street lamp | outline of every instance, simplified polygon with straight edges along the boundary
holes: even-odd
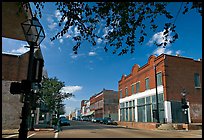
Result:
[[[181,105],[182,109],[183,113],[184,112],[185,116],[186,120],[185,118],[185,123],[188,124],[189,124],[188,119],[188,110],[189,106],[187,105],[186,96],[187,94],[185,89],[183,89],[181,93],[182,97],[181,99],[182,107]]]
[[[45,37],[45,34],[42,26],[39,21],[36,17],[32,17],[32,19],[29,19],[21,24],[26,40],[30,46],[29,61],[27,76],[27,81],[31,84],[33,81],[32,76],[33,78],[32,72],[33,74],[33,69],[36,69],[33,67],[34,55],[34,47],[35,47],[39,46],[42,41]],[[27,138],[28,128],[28,116],[30,112],[30,101],[33,101],[30,99],[31,93],[31,89],[25,93],[25,98],[24,105],[22,108],[22,120],[20,125],[19,134],[19,138],[21,139],[25,139]]]
[[[39,46],[42,41],[45,37],[45,34],[42,26],[37,18],[38,17],[32,17],[32,19],[28,19],[28,20],[21,24],[23,29],[23,31],[25,35],[26,40],[30,46]]]

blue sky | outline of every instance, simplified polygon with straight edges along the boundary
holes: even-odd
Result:
[[[77,34],[76,28],[72,27],[66,35],[58,40],[50,41],[51,36],[52,37],[60,30],[57,24],[61,14],[56,9],[54,3],[46,3],[45,7],[43,10],[43,16],[40,21],[46,33],[46,37],[41,44],[41,48],[45,62],[45,67],[47,70],[49,77],[57,77],[61,81],[65,82],[65,90],[74,93],[75,97],[64,101],[66,105],[66,114],[68,114],[76,108],[80,108],[80,102],[84,99],[89,99],[93,95],[100,92],[103,88],[107,89],[118,90],[118,82],[121,78],[122,74],[130,74],[133,65],[138,64],[142,66],[147,63],[149,56],[153,54],[157,55],[164,53],[174,55],[178,53],[182,56],[197,59],[202,58],[202,17],[193,10],[185,15],[180,13],[176,21],[176,29],[179,35],[179,39],[175,43],[164,48],[159,48],[152,44],[152,40],[160,42],[162,41],[161,36],[164,28],[158,28],[157,32],[154,33],[150,32],[142,46],[136,46],[134,55],[129,53],[123,56],[114,55],[110,52],[105,53],[103,47],[105,42],[98,40],[98,45],[94,47],[86,42],[79,48],[77,56],[72,53],[72,47],[74,44],[70,36]],[[18,41],[6,38],[2,38],[2,52],[17,53],[23,53],[29,50],[23,47],[28,44],[24,41]],[[168,8],[172,11],[172,15],[176,16],[181,3],[177,2],[178,3],[171,3]],[[99,28],[99,33],[105,34],[107,30],[103,28]],[[164,24],[162,19],[158,19],[157,24]]]

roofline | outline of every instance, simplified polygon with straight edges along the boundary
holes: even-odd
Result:
[[[151,56],[155,56],[155,61],[159,59],[164,56],[168,56],[178,58],[186,59],[191,60],[195,62],[201,62],[203,61],[195,60],[195,59],[182,56],[177,56],[163,53],[158,56],[154,55],[150,55],[148,59],[147,64],[146,62],[143,66],[139,67],[139,71],[143,69],[144,67],[148,65],[149,59]],[[125,80],[126,79],[131,76],[132,72],[131,73],[125,76]],[[119,84],[122,80],[122,77],[118,82]]]
[[[23,54],[12,53],[8,52],[2,52],[3,55],[7,55],[18,56],[16,57],[23,55]]]

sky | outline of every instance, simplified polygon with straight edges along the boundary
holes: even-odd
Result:
[[[202,17],[194,10],[192,10],[188,13],[184,15],[181,12],[175,20],[176,30],[179,35],[179,39],[173,44],[168,44],[166,48],[161,47],[157,47],[152,43],[153,41],[162,42],[162,38],[163,28],[159,28],[155,33],[150,32],[144,42],[142,46],[136,46],[133,54],[129,53],[122,56],[114,55],[110,52],[104,52],[104,41],[100,40],[97,40],[97,46],[93,46],[86,42],[79,48],[77,56],[73,53],[72,48],[74,44],[72,41],[71,36],[78,34],[77,28],[72,27],[66,35],[58,40],[50,41],[50,38],[54,36],[60,29],[57,24],[61,17],[60,13],[56,9],[55,3],[46,3],[42,13],[43,13],[42,18],[39,19],[45,31],[46,37],[40,45],[45,63],[45,67],[48,73],[49,78],[57,77],[61,81],[65,83],[63,90],[73,93],[76,96],[64,101],[65,105],[66,115],[75,109],[79,109],[81,104],[81,100],[88,100],[93,95],[98,93],[103,90],[103,88],[118,91],[118,82],[121,78],[123,74],[129,75],[134,64],[138,64],[141,67],[146,64],[150,55],[155,55],[157,56],[163,53],[173,55],[179,54],[184,57],[192,58],[196,60],[202,57]],[[17,54],[21,54],[30,50],[24,47],[27,45],[27,41],[21,41],[5,38],[2,37],[2,52]],[[180,8],[181,2],[171,3],[168,8],[172,11],[172,14],[175,18]],[[99,32],[102,34],[106,34],[107,30],[100,25]],[[160,18],[157,22],[159,26],[165,22]],[[31,2],[31,8],[33,6]]]

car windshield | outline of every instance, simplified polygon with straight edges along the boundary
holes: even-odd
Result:
[[[68,121],[68,119],[63,117],[64,118],[59,118],[63,121]]]
[[[106,120],[111,120],[111,118],[103,118]]]

